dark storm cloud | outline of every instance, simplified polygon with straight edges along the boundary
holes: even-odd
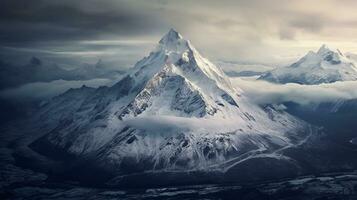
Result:
[[[357,32],[356,25],[357,15],[354,9],[357,5],[357,1],[347,0],[343,1],[331,0],[294,0],[290,1],[280,0],[194,0],[88,0],[84,1],[74,0],[51,1],[47,0],[1,0],[0,5],[0,46],[23,48],[56,53],[51,56],[58,56],[58,51],[74,55],[83,55],[88,52],[87,57],[96,52],[96,60],[104,54],[108,56],[117,52],[121,60],[131,54],[132,59],[124,63],[131,65],[144,54],[148,52],[149,48],[140,49],[138,46],[136,52],[141,52],[136,57],[130,47],[112,45],[108,42],[99,46],[84,44],[80,41],[149,40],[152,46],[171,26],[181,32],[183,36],[191,41],[202,54],[212,60],[221,59],[271,64],[275,65],[292,61],[309,50],[315,49],[323,43],[335,42],[338,47],[347,51],[355,51],[351,47]]]
[[[149,16],[143,12],[135,12],[124,3],[117,4],[113,10],[105,4],[98,1],[85,1],[94,7],[97,5],[96,9],[90,8],[84,3],[72,3],[72,1],[60,1],[56,2],[39,0],[3,0],[0,4],[0,41],[2,45],[21,45],[30,44],[38,42],[59,42],[64,41],[96,39],[102,36],[110,36],[115,35],[119,36],[138,35],[153,31],[157,28],[155,16]]]

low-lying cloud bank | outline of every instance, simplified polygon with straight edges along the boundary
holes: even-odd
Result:
[[[255,78],[230,78],[234,86],[241,88],[246,96],[256,103],[261,104],[277,104],[287,102],[293,102],[304,105],[312,103],[331,102],[341,100],[357,99],[357,81],[351,81],[337,82],[328,84],[312,85],[303,85],[291,83],[282,85],[270,83],[265,81],[255,80]],[[7,89],[0,91],[0,97],[6,99],[21,101],[25,101],[42,100],[50,98],[60,94],[71,88],[78,88],[84,85],[95,88],[101,86],[107,85],[112,85],[115,81],[108,79],[91,79],[93,80],[79,81],[72,81],[58,80],[50,82],[39,82],[26,84],[16,88]]]
[[[244,79],[240,78],[232,78],[231,80],[234,86],[241,88],[244,92],[245,95],[255,102],[259,104],[277,104],[287,102],[293,102],[301,104],[305,104],[327,102],[331,102],[339,100],[344,100],[357,99],[357,81],[348,81],[331,83],[327,84],[313,85],[303,85],[291,83],[282,85],[270,83],[265,81],[256,80],[253,78],[248,78]]]
[[[107,79],[90,79],[92,80],[79,81],[75,81],[57,80],[50,82],[41,82],[31,83],[20,86],[16,88],[7,89],[0,91],[0,97],[6,99],[14,100],[23,102],[37,100],[41,100],[50,98],[65,92],[66,91],[71,88],[77,88],[81,87],[85,85],[89,87],[97,87],[112,84],[113,80]]]
[[[236,122],[238,121],[219,119],[207,119],[191,118],[168,116],[151,116],[147,117],[143,116],[144,117],[138,117],[126,120],[124,123],[129,126],[139,129],[157,133],[160,134],[166,134],[172,132],[172,133],[177,132],[193,131],[193,130],[197,133],[208,133],[213,132],[211,133],[223,132],[236,131],[240,124]]]

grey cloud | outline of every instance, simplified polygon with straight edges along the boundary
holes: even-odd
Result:
[[[100,1],[91,1],[86,3],[98,4],[98,10],[89,9],[85,9],[84,3],[80,4],[72,3],[72,1],[63,1],[56,3],[50,1],[34,0],[21,0],[19,1],[5,0],[1,2],[0,11],[0,33],[1,31],[0,40],[1,44],[23,45],[27,43],[50,41],[63,41],[85,39],[93,39],[98,38],[103,35],[138,35],[153,31],[157,28],[156,23],[157,18],[149,13],[137,11],[127,6],[124,1],[120,2],[122,6],[115,6],[115,11],[102,2],[104,8],[100,8]]]
[[[311,16],[305,16],[298,18],[300,19],[295,19],[289,22],[289,25],[294,28],[300,29],[311,32],[318,32],[322,30],[326,24],[325,20],[327,20],[326,18],[322,18],[318,16],[313,16],[313,15]]]
[[[356,1],[346,1],[342,4],[338,0],[322,1],[295,0],[291,1],[277,0],[226,0],[222,1],[206,0],[191,1],[187,0],[178,1],[170,0],[108,0],[104,1],[96,0],[81,1],[71,0],[56,1],[34,0],[2,0],[0,4],[0,46],[24,47],[51,50],[61,48],[61,51],[73,52],[73,49],[78,49],[78,42],[83,40],[144,39],[150,38],[151,42],[156,42],[169,28],[174,27],[193,43],[207,57],[211,59],[221,59],[241,61],[259,62],[279,64],[289,55],[296,55],[312,49],[309,40],[314,39],[326,42],[330,40],[352,41],[357,30],[354,25],[357,17],[353,9],[356,5]],[[104,45],[81,45],[81,51],[116,51],[124,57],[127,52],[121,50],[128,47],[119,48],[110,44]],[[296,40],[302,43],[300,49],[290,50]],[[343,16],[335,13],[344,12]],[[321,45],[316,43],[316,47]]]
[[[287,28],[282,28],[279,32],[280,39],[285,40],[291,40],[295,39],[295,35],[296,35],[295,31]]]

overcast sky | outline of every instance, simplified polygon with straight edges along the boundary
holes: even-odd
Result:
[[[34,55],[58,61],[67,59],[71,62],[94,62],[98,59],[102,58],[119,66],[129,66],[149,52],[161,37],[172,27],[192,42],[195,47],[206,57],[213,61],[220,60],[261,63],[288,63],[310,50],[315,50],[324,43],[340,49],[344,52],[357,52],[357,1],[353,0],[221,0],[90,0],[83,1],[69,0],[54,1],[45,0],[0,0],[0,58],[7,59],[17,58],[19,54],[27,56]]]

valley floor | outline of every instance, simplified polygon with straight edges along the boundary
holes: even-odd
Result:
[[[237,199],[238,197],[243,200],[248,199],[277,199],[305,200],[320,199],[338,199],[351,200],[357,198],[357,170],[356,172],[346,173],[325,174],[320,176],[307,176],[276,182],[265,183],[253,185],[198,185],[178,187],[153,188],[149,189],[122,190],[84,187],[68,184],[47,184],[41,183],[26,185],[18,185],[5,188],[0,194],[1,199],[49,199],[53,200],[62,199]]]

